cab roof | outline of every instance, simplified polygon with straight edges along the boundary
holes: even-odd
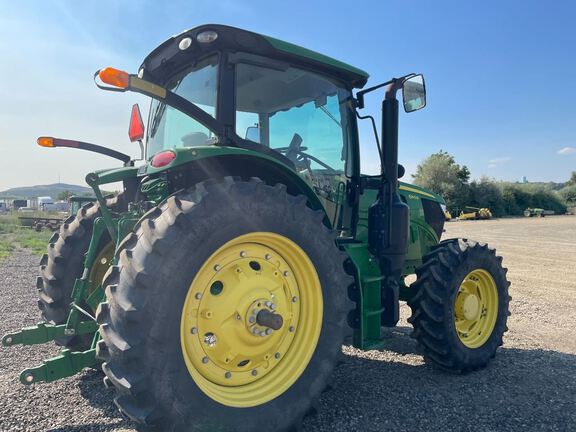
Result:
[[[190,29],[168,39],[151,52],[145,59],[141,66],[144,70],[145,78],[159,83],[165,81],[169,76],[207,54],[223,50],[235,52],[245,52],[282,61],[286,61],[298,66],[306,67],[321,73],[335,77],[345,82],[352,88],[360,88],[365,85],[369,77],[368,73],[348,64],[300,46],[267,36],[237,28],[223,25],[207,24]],[[210,30],[215,32],[219,35],[212,43],[199,43],[196,39],[197,34]],[[182,51],[179,47],[180,41],[188,37],[192,40],[190,47]]]

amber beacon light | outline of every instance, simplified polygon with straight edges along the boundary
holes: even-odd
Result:
[[[129,81],[130,81],[128,73],[111,67],[107,67],[98,71],[98,76],[102,82],[118,88],[127,88],[129,85]]]
[[[39,146],[46,147],[55,147],[54,143],[54,139],[51,137],[40,137],[37,139],[37,143]]]

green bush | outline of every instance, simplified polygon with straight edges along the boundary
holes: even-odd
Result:
[[[414,179],[414,183],[429,189],[443,196],[452,215],[457,215],[462,210],[467,211],[466,207],[489,208],[495,216],[521,216],[526,208],[540,208],[553,211],[557,214],[564,214],[569,206],[576,206],[576,172],[572,172],[572,177],[560,191],[556,190],[562,185],[557,183],[524,183],[498,182],[487,177],[469,182],[470,172],[466,166],[460,166],[451,155],[446,152],[441,151],[428,157],[418,166]]]

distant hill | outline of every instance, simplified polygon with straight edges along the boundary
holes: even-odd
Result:
[[[88,187],[76,185],[59,183],[48,185],[38,185],[34,186],[13,188],[0,192],[0,198],[6,197],[19,198],[35,198],[41,196],[49,196],[53,198],[57,198],[58,194],[64,191],[69,191],[76,195],[93,195],[92,189]]]

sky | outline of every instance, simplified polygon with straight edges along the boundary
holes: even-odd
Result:
[[[0,0],[0,191],[12,187],[61,182],[83,185],[86,172],[118,166],[114,159],[72,149],[47,149],[36,146],[36,137],[44,135],[81,140],[104,145],[137,157],[139,146],[128,141],[127,131],[131,104],[139,103],[146,117],[150,100],[135,93],[105,93],[94,86],[92,74],[106,65],[136,73],[144,57],[168,37],[201,24],[216,23],[240,27],[301,45],[364,69],[370,73],[370,86],[414,71],[425,74],[428,102],[426,109],[400,117],[400,161],[411,175],[425,157],[440,150],[448,151],[460,163],[468,166],[474,179],[485,175],[500,180],[518,181],[525,175],[529,181],[566,181],[576,166],[576,3],[572,1],[425,1],[395,2],[383,0],[370,2],[306,1],[277,2],[253,0],[121,1],[16,1]],[[377,172],[375,143],[368,123],[361,125],[362,170],[368,173]],[[382,91],[369,95],[362,114],[373,113],[379,122]]]

